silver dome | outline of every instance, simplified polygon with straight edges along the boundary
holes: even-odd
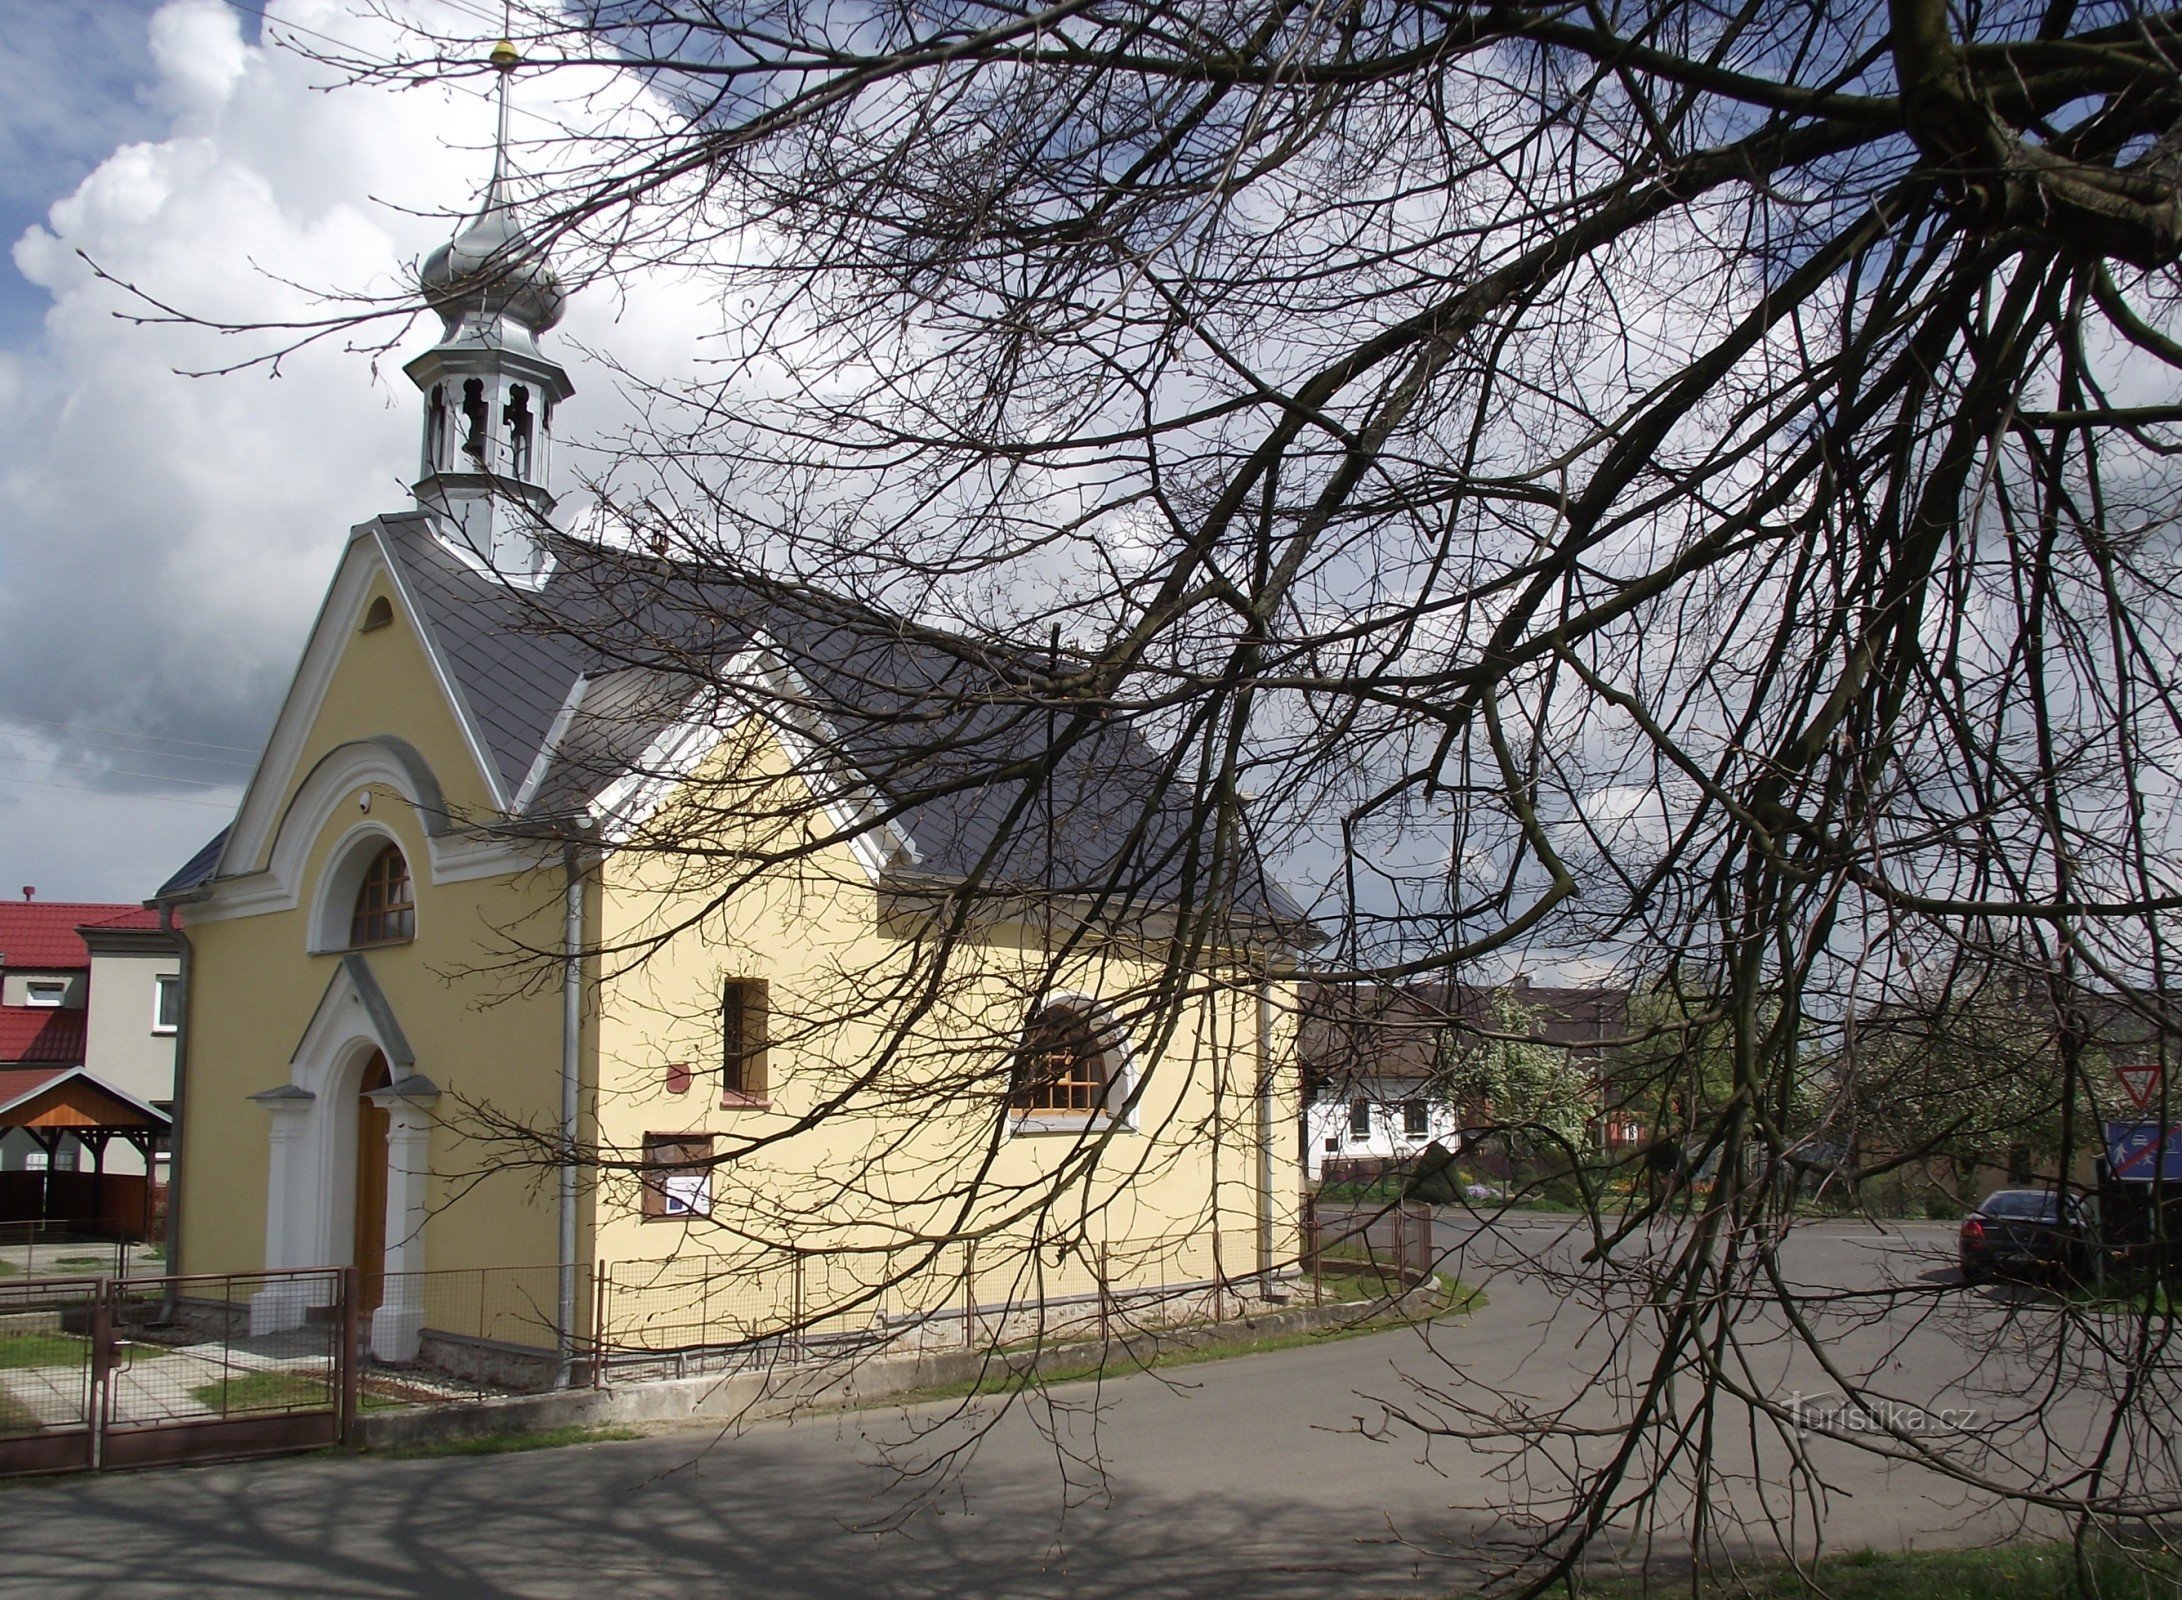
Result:
[[[505,315],[537,335],[559,322],[566,303],[566,293],[545,254],[526,237],[495,185],[482,214],[426,259],[419,276],[424,297],[452,329],[460,323],[481,324]]]

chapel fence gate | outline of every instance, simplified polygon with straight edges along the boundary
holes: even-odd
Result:
[[[0,1278],[0,1477],[246,1457],[320,1448],[352,1440],[360,1405],[357,1276],[353,1268],[309,1271],[132,1278]],[[302,1316],[275,1318],[279,1331],[252,1333],[252,1306],[270,1301],[301,1308]]]

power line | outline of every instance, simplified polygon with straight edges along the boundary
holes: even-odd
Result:
[[[349,53],[352,58],[382,69],[396,66],[396,62],[369,55],[358,46],[316,29],[283,19],[273,19],[268,16],[263,3],[253,4],[246,0],[226,0],[234,9],[257,18],[261,24],[261,38],[266,27],[276,27],[286,32],[307,36]],[[573,137],[580,137],[571,126],[556,118],[519,106],[511,107],[513,114],[545,123],[559,133]],[[438,81],[445,88],[491,102],[495,97],[495,90],[476,88],[443,78]],[[491,19],[467,7],[458,7],[487,22]]]
[[[244,786],[239,780],[216,780],[192,776],[145,772],[136,770],[104,767],[93,763],[51,761],[40,764],[53,771],[78,771],[139,778],[159,783],[220,790],[238,790]]]
[[[176,795],[146,794],[125,794],[89,789],[81,785],[63,784],[0,773],[0,782],[51,789],[81,795],[88,794],[129,803],[144,802],[173,805],[177,804],[232,813],[236,807],[232,803],[198,800]]]
[[[59,722],[11,713],[0,713],[0,720],[31,726],[57,729],[67,733],[86,734],[162,743],[207,750],[227,752],[252,758],[251,763],[234,763],[238,765],[252,765],[259,752],[255,747],[238,747],[169,736],[93,727],[78,724]]]

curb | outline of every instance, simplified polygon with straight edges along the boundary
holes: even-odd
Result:
[[[917,1351],[698,1378],[672,1379],[364,1414],[358,1421],[362,1447],[386,1449],[571,1428],[593,1428],[701,1420],[768,1420],[815,1409],[851,1410],[999,1374],[1018,1380],[1060,1373],[1076,1378],[1084,1369],[1131,1371],[1175,1350],[1213,1347],[1291,1333],[1355,1327],[1389,1318],[1395,1309],[1424,1298],[1414,1289],[1396,1302],[1359,1302],[1258,1313],[1232,1321],[1141,1332],[1102,1343],[1094,1340],[1023,1350]]]

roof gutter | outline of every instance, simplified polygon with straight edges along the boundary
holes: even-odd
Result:
[[[577,1206],[578,1197],[577,1146],[580,1098],[584,908],[583,870],[578,842],[570,838],[563,843],[563,862],[566,876],[563,969],[563,996],[558,1197],[557,1339],[559,1356],[556,1385],[565,1389],[572,1383],[576,1344]]]
[[[160,1311],[161,1322],[172,1323],[177,1310],[178,1280],[183,1270],[181,1254],[181,1223],[183,1208],[183,1154],[193,1000],[194,951],[191,937],[174,923],[174,902],[162,901],[157,904],[161,931],[175,939],[179,950],[178,982],[180,997],[175,1036],[175,1055],[164,1225],[167,1280]]]

